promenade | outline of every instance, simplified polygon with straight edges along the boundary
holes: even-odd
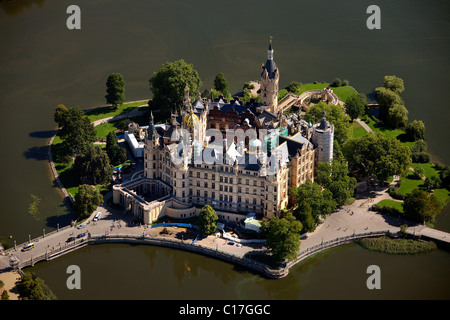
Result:
[[[227,240],[221,237],[211,236],[199,240],[194,244],[189,240],[172,239],[159,235],[160,230],[132,223],[132,216],[122,210],[112,209],[107,205],[106,200],[111,196],[111,192],[105,196],[105,202],[92,214],[91,218],[85,222],[86,226],[80,229],[69,226],[32,240],[36,244],[34,249],[24,252],[20,251],[24,244],[19,245],[6,251],[0,258],[0,273],[10,268],[10,261],[15,261],[21,268],[33,265],[39,260],[50,260],[91,243],[112,243],[116,242],[137,243],[167,246],[206,254],[232,262],[241,264],[262,272],[271,277],[277,278],[286,276],[290,268],[310,255],[323,249],[353,241],[358,237],[377,236],[389,233],[395,234],[399,232],[400,226],[408,222],[369,210],[371,205],[389,197],[386,187],[381,190],[373,192],[366,197],[357,200],[351,205],[347,206],[325,218],[315,231],[302,240],[298,259],[289,263],[284,270],[270,270],[263,265],[249,259],[245,256],[250,253],[260,253],[267,252],[267,248],[260,244],[229,245]],[[420,235],[443,241],[450,242],[450,234],[418,225],[411,224],[407,231],[411,234]],[[95,223],[92,219],[96,212],[102,212],[101,219]],[[83,238],[75,238],[82,233],[87,233]],[[70,237],[75,237],[74,241],[66,242]],[[90,233],[91,239],[87,239]]]

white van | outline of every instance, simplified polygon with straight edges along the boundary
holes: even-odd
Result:
[[[93,221],[95,222],[99,220],[102,213],[101,212],[97,212],[97,213],[94,218]]]

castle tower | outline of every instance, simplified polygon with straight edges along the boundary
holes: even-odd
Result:
[[[334,130],[334,126],[326,120],[326,114],[324,110],[323,116],[321,121],[313,126],[311,141],[317,147],[316,156],[316,162],[327,162],[331,164],[333,157]]]
[[[267,59],[266,63],[262,65],[261,78],[260,82],[261,84],[261,102],[263,106],[265,106],[268,111],[273,113],[277,113],[278,109],[278,101],[279,79],[279,71],[273,58],[272,37],[270,39],[270,44],[268,50]]]

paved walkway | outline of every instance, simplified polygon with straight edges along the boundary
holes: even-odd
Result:
[[[368,132],[373,132],[373,131],[365,122],[358,118],[354,120],[359,124]]]

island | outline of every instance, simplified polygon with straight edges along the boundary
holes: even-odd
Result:
[[[76,107],[57,106],[53,115],[58,128],[49,143],[50,164],[55,180],[74,215],[74,222],[40,238],[30,250],[22,244],[6,250],[0,262],[2,268],[21,269],[42,260],[49,260],[89,244],[122,242],[159,245],[192,251],[246,266],[272,278],[285,277],[293,265],[321,250],[356,241],[368,249],[401,254],[419,253],[441,246],[448,248],[450,238],[447,233],[434,229],[435,218],[450,201],[450,167],[433,161],[427,151],[424,122],[415,120],[410,122],[401,94],[404,90],[403,80],[395,76],[385,76],[382,85],[368,95],[357,92],[348,81],[337,78],[330,82],[292,83],[279,90],[280,71],[274,59],[274,51],[271,39],[267,52],[267,59],[261,66],[259,80],[246,82],[241,92],[231,96],[228,89],[228,81],[222,72],[216,76],[213,88],[200,92],[203,84],[195,68],[183,60],[166,63],[148,79],[153,98],[125,103],[125,81],[120,73],[110,74],[106,82],[106,106],[86,110]],[[33,215],[40,199],[35,199],[29,213]]]

